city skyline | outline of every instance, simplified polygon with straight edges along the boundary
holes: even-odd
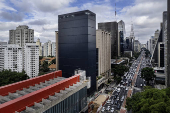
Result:
[[[167,0],[159,1],[161,0],[127,0],[129,1],[123,0],[103,0],[105,1],[97,0],[93,1],[87,0],[86,1],[80,0],[78,1],[74,0],[56,1],[50,0],[43,2],[40,0],[33,1],[13,0],[8,1],[2,0],[0,3],[1,8],[0,9],[0,16],[1,14],[0,23],[1,24],[0,31],[0,41],[8,42],[9,36],[9,30],[14,29],[19,25],[28,25],[30,29],[35,29],[35,39],[36,41],[39,37],[43,43],[47,42],[50,38],[51,42],[55,41],[55,33],[58,29],[58,15],[66,13],[69,13],[87,9],[93,11],[96,15],[96,29],[98,28],[97,23],[102,22],[106,22],[115,21],[115,4],[116,2],[117,16],[117,22],[121,20],[125,21],[126,29],[126,37],[130,36],[130,27],[133,22],[135,37],[142,43],[146,43],[147,40],[153,35],[155,30],[160,29],[160,24],[162,21],[162,12],[167,10],[167,6],[166,4]]]

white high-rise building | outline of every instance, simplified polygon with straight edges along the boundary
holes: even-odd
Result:
[[[44,46],[43,51],[43,56],[47,57],[48,56],[52,56],[51,52],[52,54],[51,49],[51,41],[49,39],[48,42],[44,43],[43,48]]]
[[[39,72],[39,46],[34,43],[26,43],[24,47],[24,70],[25,70],[27,74],[30,78],[38,76]]]
[[[23,65],[22,60],[22,48],[18,45],[12,44],[8,44],[7,46],[7,43],[5,44],[6,43],[2,44],[1,42],[0,46],[1,44],[0,51],[0,71],[4,69],[8,69],[7,70],[11,69],[11,71],[22,72],[22,68],[23,70],[22,65]]]
[[[0,70],[1,72],[4,68],[4,64],[5,52],[7,46],[7,42],[0,42]]]
[[[36,45],[40,46],[39,47],[39,56],[42,56],[42,47],[39,37],[36,42]]]
[[[52,46],[51,50],[52,52],[52,56],[56,56],[56,42],[52,42],[51,46]]]
[[[33,43],[34,41],[34,30],[33,29],[29,29],[29,27],[25,25],[21,25],[17,27],[16,30],[9,30],[9,42],[7,43],[12,44],[16,44],[22,47],[24,47],[25,43]]]

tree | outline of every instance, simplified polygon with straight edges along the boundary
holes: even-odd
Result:
[[[156,76],[154,73],[154,72],[153,68],[145,67],[147,68],[143,68],[141,72],[141,77],[143,78],[147,81],[147,85],[149,85],[149,81],[154,79]]]
[[[129,71],[128,70],[128,67],[127,67],[123,65],[117,65],[113,68],[112,69],[113,74],[114,72],[114,76],[118,75],[119,76],[123,76],[125,72]]]
[[[49,70],[48,65],[48,61],[44,61],[42,65],[42,71],[44,72],[48,72]]]
[[[43,59],[43,56],[39,56],[39,60]]]
[[[51,63],[52,64],[56,64],[56,58],[52,60]]]
[[[24,80],[29,79],[29,75],[28,77],[27,74],[24,72],[26,71],[18,72],[13,71],[13,72],[10,70],[3,70],[1,71],[0,72],[0,86],[2,86],[10,84]]]
[[[141,53],[142,52],[134,52],[134,57],[137,59]]]
[[[148,57],[150,53],[149,50],[146,49],[145,52],[145,57]]]
[[[170,96],[169,94],[170,88],[159,90],[160,89],[150,88],[144,88],[144,91],[143,92],[139,92],[135,94],[130,98],[127,98],[126,101],[126,107],[128,111],[132,109],[132,112],[135,113],[169,113],[170,107]]]

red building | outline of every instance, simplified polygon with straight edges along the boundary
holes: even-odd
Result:
[[[69,78],[66,78],[62,77],[62,71],[56,71],[51,73],[40,76],[26,80],[12,84],[0,87],[0,113],[30,113],[38,112],[43,113],[41,112],[48,113],[59,113],[63,112],[63,113],[67,112],[72,113],[79,112],[86,106],[87,98],[87,94],[86,89],[87,91],[87,85],[85,82],[81,82],[80,79],[80,75],[75,75]]]

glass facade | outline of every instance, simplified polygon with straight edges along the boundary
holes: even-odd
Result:
[[[86,105],[87,107],[87,87],[85,87],[75,93],[68,97],[64,100],[52,107],[44,112],[45,113],[78,113],[84,108],[85,108]]]
[[[96,89],[96,15],[92,12],[88,10],[77,12],[61,15],[59,15],[58,26],[59,24],[58,35],[58,39],[59,43],[58,47],[59,53],[59,70],[62,70],[63,77],[67,77],[66,78],[70,77],[74,75],[74,71],[77,69],[85,70],[86,71],[86,75],[87,77],[91,77],[91,88],[88,89],[88,94],[89,94],[93,93]]]

